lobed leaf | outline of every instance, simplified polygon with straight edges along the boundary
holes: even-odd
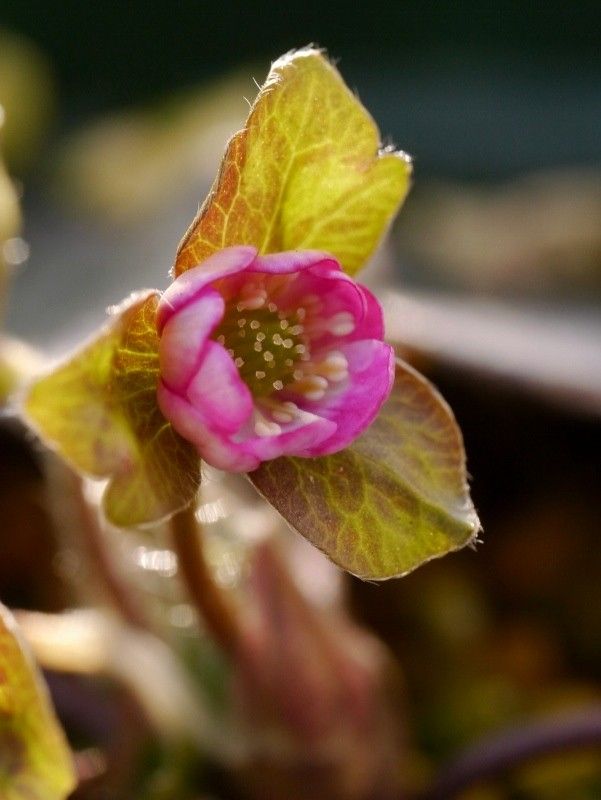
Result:
[[[29,390],[24,406],[25,414],[43,439],[76,467],[91,476],[110,479],[103,498],[104,510],[110,522],[120,526],[139,525],[158,521],[187,505],[197,492],[200,480],[200,468],[198,456],[193,446],[180,437],[162,415],[155,400],[158,375],[158,339],[155,326],[158,292],[143,292],[133,296],[113,312],[113,318],[99,336],[49,374],[37,380]]]
[[[252,107],[245,128],[230,139],[216,183],[180,245],[174,268],[175,277],[199,263],[217,250],[230,245],[249,244],[264,252],[311,248],[332,252],[350,275],[356,272],[372,253],[409,189],[411,165],[408,155],[381,147],[377,126],[355,95],[347,88],[337,70],[317,49],[305,49],[287,54],[275,62]]]
[[[349,448],[334,455],[316,459],[282,458],[265,463],[249,476],[256,487],[293,527],[342,568],[363,579],[379,580],[404,575],[425,562],[460,548],[473,541],[480,527],[470,496],[466,478],[465,457],[461,434],[449,407],[430,383],[406,364],[398,360],[396,379],[391,396],[370,428]]]
[[[47,691],[18,634],[15,621],[5,607],[0,604],[0,796],[5,800],[64,800],[75,786],[76,781],[74,767],[68,746],[50,702]]]

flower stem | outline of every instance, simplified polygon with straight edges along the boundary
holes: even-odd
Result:
[[[72,484],[77,516],[78,526],[81,532],[83,545],[90,563],[99,577],[103,587],[114,608],[118,611],[126,622],[134,627],[146,630],[154,629],[139,599],[116,571],[106,546],[97,509],[92,507],[85,496],[82,480],[79,476],[72,473],[70,479]]]
[[[196,518],[193,504],[174,515],[171,522],[173,546],[178,557],[179,568],[190,599],[194,604],[200,616],[218,644],[227,654],[232,655],[236,651],[240,638],[239,624],[233,607],[225,593],[216,583],[211,570],[205,559],[201,537],[201,527]]]
[[[503,772],[515,768],[532,759],[567,750],[601,745],[601,705],[594,705],[585,711],[541,721],[515,729],[511,729],[479,743],[468,749],[442,771],[433,787],[422,795],[420,800],[451,800],[472,785],[493,778]]]

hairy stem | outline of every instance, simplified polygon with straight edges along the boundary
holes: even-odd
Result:
[[[584,711],[564,715],[503,732],[468,749],[442,771],[433,788],[427,791],[419,800],[447,800],[457,796],[467,788],[482,781],[490,779],[535,758],[567,750],[601,745],[601,705],[594,705]]]
[[[201,529],[194,512],[194,507],[191,505],[174,515],[171,522],[173,546],[178,557],[178,565],[190,599],[194,604],[200,616],[218,644],[227,654],[232,654],[236,651],[240,637],[239,626],[235,611],[226,594],[216,583],[211,570],[205,559],[200,533]]]

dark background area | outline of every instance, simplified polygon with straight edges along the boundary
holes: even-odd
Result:
[[[270,60],[286,50],[313,42],[325,47],[340,64],[346,79],[378,120],[383,132],[416,157],[418,171],[467,177],[498,176],[558,164],[586,164],[600,161],[601,70],[598,44],[601,16],[598,3],[442,2],[350,3],[346,2],[240,3],[171,2],[85,3],[71,1],[55,3],[6,0],[0,7],[0,25],[29,36],[49,56],[56,72],[63,125],[121,107],[153,101],[175,89],[211,79],[240,64],[257,63],[257,78],[260,82]]]

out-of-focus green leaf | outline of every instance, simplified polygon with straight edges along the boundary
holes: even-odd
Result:
[[[448,406],[430,383],[407,365],[399,361],[394,389],[375,422],[355,443],[340,453],[317,459],[282,458],[262,464],[250,477],[256,487],[290,524],[342,568],[364,579],[379,580],[403,575],[429,560],[460,548],[474,540],[480,526],[469,495],[461,433]]]
[[[0,797],[4,800],[63,800],[75,786],[76,781],[73,764],[68,746],[53,710],[46,689],[18,635],[15,621],[7,610],[0,603]]]
[[[12,183],[6,171],[1,157],[0,158],[0,305],[3,297],[6,266],[3,249],[4,244],[7,240],[16,235],[20,226],[20,214],[17,196]],[[0,104],[0,141],[5,112]]]
[[[174,269],[175,276],[194,266],[219,249],[230,245],[247,244],[256,246],[262,252],[313,248],[333,253],[348,273],[354,274],[370,256],[408,191],[412,166],[406,154],[382,148],[376,124],[330,62],[316,49],[305,49],[287,54],[276,61],[253,106],[245,126],[229,142],[216,183],[180,246]]]
[[[37,155],[54,115],[56,95],[51,65],[45,55],[31,40],[2,28],[0,32],[0,103],[6,111],[6,124],[3,136],[4,151],[10,170],[21,174]]]
[[[173,513],[189,503],[198,489],[200,478],[199,460],[194,448],[180,437],[162,415],[155,400],[158,375],[158,339],[154,322],[159,293],[153,291],[136,294],[114,311],[111,321],[98,337],[47,375],[34,382],[27,395],[24,406],[25,414],[44,441],[84,473],[110,480],[102,502],[108,519],[115,525],[129,526],[155,522]]]

